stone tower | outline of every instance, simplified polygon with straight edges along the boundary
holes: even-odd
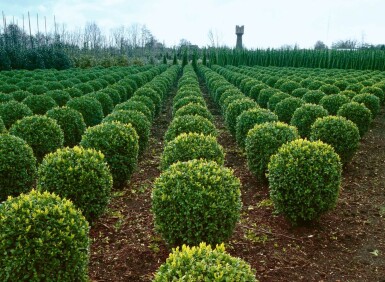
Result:
[[[237,24],[236,29],[236,33],[237,37],[236,48],[240,48],[241,50],[242,46],[242,36],[244,33],[244,26],[238,26]]]

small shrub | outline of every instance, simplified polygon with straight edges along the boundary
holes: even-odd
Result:
[[[46,116],[55,120],[58,124],[62,130],[64,135],[64,141],[63,146],[68,147],[72,147],[79,144],[81,137],[86,129],[86,125],[83,118],[81,113],[71,108],[67,107],[57,107],[50,110],[46,113]]]
[[[342,116],[349,120],[350,120],[356,124],[359,130],[360,136],[362,137],[369,129],[370,125],[372,121],[372,116],[371,112],[364,104],[360,104],[356,102],[352,102],[345,104],[338,110],[337,114],[338,116]]]
[[[124,87],[122,91],[118,85],[115,86],[111,86],[97,92],[98,94],[99,92],[107,94],[111,99],[113,103],[113,106],[115,106],[123,101],[121,99],[121,95],[120,93],[124,91]],[[119,92],[120,90],[121,92]]]
[[[165,146],[163,153],[161,157],[161,169],[163,170],[167,169],[171,165],[179,161],[188,161],[194,159],[204,159],[210,161],[214,161],[220,165],[224,165],[224,152],[222,147],[217,141],[215,137],[211,136],[206,136],[202,134],[196,133],[183,133],[179,135]]]
[[[320,90],[326,94],[326,95],[337,94],[341,91],[340,90],[337,86],[329,84],[325,84],[323,85],[318,89]]]
[[[328,116],[321,118],[317,119],[311,127],[310,138],[313,141],[320,140],[332,146],[341,159],[342,163],[349,163],[359,146],[360,136],[358,128],[353,122],[343,117],[339,116]]]
[[[234,176],[231,170],[220,165],[213,161],[195,160],[173,164],[156,179],[152,195],[152,208],[154,215],[155,227],[169,245],[173,246],[177,245],[186,244],[196,245],[203,241],[209,244],[215,244],[225,241],[230,237],[239,218],[241,206],[240,191],[240,180]]]
[[[189,104],[184,106],[178,109],[175,113],[174,118],[177,117],[188,115],[198,115],[203,117],[207,119],[212,122],[213,122],[213,117],[209,110],[205,107],[200,105],[200,104],[191,103]]]
[[[374,118],[375,118],[379,112],[380,110],[380,100],[378,97],[373,94],[370,94],[367,93],[363,94],[359,94],[353,97],[352,100],[353,102],[362,103],[371,111],[373,119]]]
[[[14,100],[14,99],[12,94],[8,94],[2,93],[0,91],[0,103],[4,103]]]
[[[336,115],[339,108],[343,105],[350,102],[350,100],[347,96],[340,94],[333,94],[324,97],[320,100],[319,105],[320,105],[326,109],[330,115]]]
[[[147,120],[151,123],[153,118],[151,110],[147,107],[144,103],[137,101],[128,100],[128,101],[121,103],[115,106],[114,111],[125,110],[131,111],[129,110],[131,110],[140,112],[146,116]]]
[[[75,146],[74,148],[68,148],[60,149],[53,153],[47,155],[39,167],[37,184],[38,190],[52,192],[63,198],[66,198],[72,201],[76,207],[80,209],[87,220],[91,222],[95,220],[104,213],[110,200],[112,184],[112,177],[103,154],[93,149],[87,149]]]
[[[327,116],[328,116],[328,111],[321,106],[320,105],[312,104],[305,104],[300,107],[296,109],[294,113],[290,122],[290,124],[298,128],[298,132],[302,138],[309,138],[310,136],[310,131],[312,124],[317,120],[315,119]]]
[[[342,167],[338,156],[334,151],[332,147],[319,141],[315,142],[300,139],[291,142],[282,146],[275,155],[272,156],[268,167],[269,171],[268,177],[269,183],[270,196],[274,204],[275,209],[286,217],[294,224],[311,221],[319,218],[319,216],[333,208],[336,204],[340,188]]]
[[[265,174],[267,170],[268,164],[271,156],[276,153],[281,146],[286,143],[299,138],[299,136],[296,128],[281,122],[267,122],[269,123],[257,124],[248,132],[245,143],[246,147],[246,153],[249,169],[255,176],[261,179],[265,179]]]
[[[246,95],[255,101],[259,103],[260,96],[262,91],[265,89],[272,89],[274,88],[269,88],[269,86],[265,84],[261,83],[253,86],[247,94],[249,95]],[[260,106],[262,107],[261,104]]]
[[[286,81],[288,82],[284,82],[279,88],[282,92],[290,94],[296,89],[301,88],[301,86],[298,82],[292,81]]]
[[[353,97],[357,95],[357,93],[351,90],[345,90],[343,91],[342,91],[338,94],[341,94],[347,96],[350,100],[354,98]]]
[[[257,103],[253,100],[249,98],[245,98],[243,99],[239,99],[229,104],[225,111],[225,120],[228,128],[231,134],[235,136],[236,134],[236,127],[237,117],[245,111],[249,110],[250,109],[259,107]]]
[[[275,109],[275,113],[278,117],[279,120],[288,124],[290,124],[290,122],[295,111],[297,109],[302,106],[305,102],[299,98],[291,97],[283,100],[277,104],[276,103]]]
[[[81,83],[76,85],[73,87],[81,91],[82,93],[82,95],[94,92],[94,89],[91,84],[87,83]]]
[[[49,89],[45,86],[40,84],[38,85],[32,85],[28,87],[27,88],[26,90],[34,95],[41,95],[49,91]]]
[[[23,100],[29,96],[32,96],[33,94],[27,91],[21,90],[17,91],[16,91],[12,93],[12,95],[14,99],[15,100],[19,102],[23,101]]]
[[[36,158],[40,162],[46,154],[50,153],[63,146],[64,139],[64,135],[62,130],[58,124],[55,120],[45,116],[35,115],[18,120],[10,129],[9,133],[22,139],[27,142],[32,149]]]
[[[50,97],[55,101],[57,105],[61,107],[65,105],[71,98],[70,94],[67,92],[63,90],[51,90],[53,91],[48,91],[45,95]]]
[[[268,102],[267,107],[268,109],[274,112],[275,110],[276,105],[280,102],[287,98],[290,98],[291,96],[289,94],[281,92],[279,92],[270,97]]]
[[[0,134],[6,133],[7,131],[7,130],[1,117],[0,115]]]
[[[36,159],[30,146],[25,141],[18,137],[6,134],[0,134],[0,203],[5,200],[9,196],[17,196],[21,193],[28,192],[33,186],[36,175]]]
[[[175,115],[175,112],[182,107],[191,103],[198,104],[204,107],[206,107],[206,104],[204,99],[202,98],[204,97],[194,96],[189,96],[182,98],[173,103],[173,115]]]
[[[165,134],[165,141],[168,142],[172,140],[182,133],[188,133],[190,132],[201,133],[204,135],[211,135],[215,137],[217,136],[217,132],[215,127],[210,121],[203,117],[199,116],[184,115],[186,116],[177,117],[173,119],[168,128]]]
[[[327,95],[323,92],[319,90],[312,90],[307,92],[306,92],[302,98],[306,103],[319,104],[320,100]]]
[[[153,101],[149,97],[145,96],[134,96],[128,101],[135,102],[140,102],[146,105],[146,107],[150,110],[152,115],[151,119],[152,121],[155,116],[155,105]]]
[[[363,87],[364,89],[364,86],[360,83],[352,83],[348,85],[345,90],[350,90],[355,92],[358,93],[360,92]]]
[[[291,94],[291,96],[299,98],[302,98],[306,92],[307,93],[309,90],[306,88],[298,88],[294,90]]]
[[[60,199],[57,195],[46,192],[42,193],[33,190],[29,193],[15,198],[10,198],[0,206],[0,223],[2,227],[0,233],[0,254],[0,281],[88,281],[88,272],[89,250],[90,241],[88,237],[89,225],[83,216],[68,199]]]
[[[276,89],[272,88],[265,88],[267,89],[262,89],[259,95],[258,99],[258,103],[260,107],[264,108],[268,108],[269,99],[274,95],[278,93],[282,93],[282,92]],[[290,96],[285,96],[288,97]]]
[[[21,89],[17,86],[12,84],[0,84],[0,92],[7,94],[9,94],[16,91],[18,91]]]
[[[99,124],[102,120],[104,116],[103,115],[103,109],[100,103],[97,99],[91,97],[83,96],[82,97],[74,98],[67,102],[67,107],[74,109],[78,111],[82,114],[84,121],[87,127],[89,126],[93,126]]]
[[[33,114],[38,115],[43,115],[49,110],[57,106],[55,100],[48,96],[44,95],[32,95],[34,96],[29,96],[22,101],[22,103],[26,105],[32,110]]]
[[[16,121],[21,119],[27,116],[29,116],[33,115],[32,111],[30,110],[28,106],[22,103],[14,101],[9,101],[11,102],[4,103],[0,103],[0,116],[2,119],[6,128],[9,129]]]
[[[154,104],[155,108],[155,115],[156,115],[160,112],[161,102],[162,102],[161,97],[156,91],[150,88],[146,87],[143,87],[134,92],[134,96],[144,96],[150,98]]]
[[[73,87],[69,88],[68,88],[63,91],[65,91],[73,98],[75,98],[83,96],[83,92],[77,88]]]
[[[251,268],[246,262],[239,258],[233,257],[225,252],[224,244],[218,245],[213,251],[210,245],[206,245],[206,243],[200,243],[199,246],[190,247],[183,244],[182,249],[178,247],[170,254],[165,263],[160,266],[155,275],[154,282],[173,281],[227,281],[250,282],[256,282],[254,271]]]
[[[103,92],[96,92],[88,94],[86,96],[94,98],[98,100],[102,107],[104,117],[105,116],[106,116],[112,112],[114,108],[114,105],[112,100],[110,96],[107,94]]]

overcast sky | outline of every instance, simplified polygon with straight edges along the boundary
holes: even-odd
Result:
[[[46,17],[48,31],[53,29],[53,15],[58,23],[65,23],[68,30],[84,27],[87,22],[95,22],[107,34],[113,27],[128,26],[134,23],[144,24],[160,42],[164,42],[168,46],[177,45],[182,38],[200,46],[209,45],[208,31],[212,30],[218,37],[221,44],[234,47],[236,42],[235,25],[245,25],[243,40],[244,45],[249,48],[278,48],[284,45],[292,45],[297,44],[302,48],[312,48],[318,39],[330,46],[332,42],[342,39],[352,39],[374,44],[385,43],[385,0],[247,0],[197,0],[193,1],[183,0],[68,0],[0,0],[0,6],[4,13],[9,24],[13,19],[22,25],[22,14],[26,17],[28,10],[31,14],[32,28],[36,30],[36,16],[38,12],[40,30],[44,30],[44,17]],[[1,20],[0,27],[4,28]]]

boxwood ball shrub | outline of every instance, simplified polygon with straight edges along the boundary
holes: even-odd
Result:
[[[336,115],[338,110],[342,105],[350,102],[350,99],[346,96],[342,94],[331,94],[333,95],[328,95],[324,97],[320,100],[319,104],[327,110],[330,115]]]
[[[91,223],[104,213],[110,200],[113,180],[108,166],[102,153],[93,149],[88,149],[76,146],[75,147],[59,149],[53,153],[48,154],[44,159],[38,169],[38,173],[37,186],[39,191],[47,191],[52,192],[58,195],[62,198],[66,198],[72,201],[76,207],[80,209],[87,220]]]
[[[217,131],[215,127],[212,122],[205,118],[200,116],[184,115],[186,116],[177,117],[172,120],[165,134],[165,141],[168,142],[172,140],[182,133],[188,133],[190,132],[201,133],[205,135],[211,135],[215,137],[217,136]]]
[[[102,120],[104,116],[103,113],[103,109],[100,103],[97,99],[91,97],[83,96],[82,97],[74,98],[68,101],[66,105],[68,107],[74,109],[78,111],[82,114],[84,121],[87,127],[89,126],[93,126],[99,124]]]
[[[319,104],[320,100],[327,95],[323,92],[319,90],[310,90],[303,95],[302,100],[303,100],[307,103]]]
[[[382,104],[383,105],[385,101],[385,97],[384,92],[381,88],[373,86],[369,86],[367,87],[363,87],[365,88],[361,89],[360,94],[362,94],[367,93],[372,94],[376,96],[380,99],[380,104]]]
[[[105,161],[108,163],[113,179],[114,187],[120,187],[130,180],[130,178],[137,165],[138,152],[139,148],[139,138],[134,128],[131,124],[125,124],[118,122],[107,122],[87,129],[82,138],[80,145],[86,148],[93,148],[103,153],[105,157]]]
[[[220,165],[224,165],[224,151],[221,145],[220,146],[215,137],[211,136],[206,136],[202,134],[196,133],[183,133],[179,135],[165,146],[163,153],[161,157],[161,169],[163,170],[167,169],[170,165],[179,161],[188,161],[194,159],[201,159],[210,160],[214,161]]]
[[[190,103],[178,109],[175,113],[174,118],[177,117],[187,115],[196,115],[201,116],[207,119],[212,122],[214,118],[213,117],[209,110],[208,111],[207,107],[200,105],[201,104]]]
[[[25,141],[18,137],[7,134],[0,134],[0,202],[4,201],[9,196],[17,196],[21,193],[28,192],[33,186],[36,175],[36,159],[30,146]]]
[[[226,253],[224,244],[218,245],[213,249],[205,243],[200,243],[199,246],[190,247],[183,244],[181,249],[178,247],[172,251],[165,263],[161,265],[155,274],[153,282],[174,281],[228,281],[249,282],[253,282],[257,281],[254,272],[249,265],[243,260],[232,256]]]
[[[277,104],[283,100],[291,97],[289,94],[281,92],[279,92],[270,97],[268,102],[267,104],[267,108],[272,111],[274,111]]]
[[[156,229],[170,246],[174,246],[183,244],[196,245],[203,241],[209,244],[216,244],[227,240],[232,234],[236,223],[240,216],[241,205],[240,190],[240,182],[238,178],[234,176],[231,170],[220,165],[213,161],[197,160],[195,159],[187,162],[178,162],[172,165],[159,176],[155,181],[152,193],[152,210],[154,214],[154,220]]]
[[[103,115],[106,116],[113,111],[114,107],[113,101],[109,95],[103,92],[95,92],[93,93],[88,94],[85,96],[91,97],[97,99],[100,103],[102,107],[103,111]]]
[[[173,115],[174,115],[176,111],[182,107],[191,103],[198,104],[199,104],[204,107],[206,107],[206,104],[203,98],[203,97],[192,96],[189,96],[182,98],[173,103]]]
[[[29,96],[22,101],[22,103],[26,105],[31,109],[34,114],[39,115],[43,115],[49,110],[57,106],[57,104],[54,99],[46,95],[32,95],[34,96]]]
[[[11,94],[14,99],[15,100],[19,102],[23,101],[26,97],[30,96],[34,95],[33,94],[27,91],[21,90],[17,90],[19,91],[12,92]]]
[[[0,91],[0,103],[3,103],[14,100],[13,96],[12,94],[8,94],[2,93]]]
[[[63,146],[64,140],[64,135],[62,130],[56,121],[46,116],[37,115],[33,115],[19,120],[10,128],[9,133],[13,135],[21,138],[28,143],[28,144],[32,149],[36,158],[40,162],[46,154],[50,153]]]
[[[281,122],[267,122],[269,123],[258,124],[253,127],[248,133],[245,141],[248,166],[251,172],[257,177],[261,179],[265,179],[265,174],[267,170],[268,164],[271,156],[276,153],[281,146],[286,143],[299,138],[297,130],[294,126],[290,126]]]
[[[291,142],[282,146],[275,155],[272,156],[268,167],[269,172],[268,176],[270,195],[276,210],[284,215],[289,221],[295,225],[311,221],[317,219],[324,213],[335,207],[340,189],[342,167],[339,156],[335,152],[331,146],[320,141],[312,142],[307,140],[299,139]]]
[[[305,104],[300,107],[296,109],[294,113],[290,122],[290,124],[296,127],[297,127],[299,135],[303,138],[308,138],[310,137],[310,133],[311,125],[315,122],[317,118],[328,116],[328,111],[321,106],[320,105],[312,104]]]
[[[1,117],[0,115],[0,134],[6,133],[7,131],[7,130]]]
[[[63,146],[68,147],[72,147],[79,144],[81,137],[86,129],[86,125],[84,121],[83,117],[80,112],[68,107],[57,107],[50,110],[46,113],[46,116],[55,120],[58,124],[62,130],[64,135],[64,139]]]
[[[151,111],[144,103],[137,101],[128,100],[128,101],[121,103],[115,106],[114,111],[125,110],[132,110],[140,112],[144,114],[149,122],[151,123],[153,119],[152,113]]]
[[[160,112],[161,102],[161,96],[154,90],[150,88],[146,87],[143,87],[134,92],[134,96],[144,96],[150,98],[154,104],[155,108],[155,115],[156,115]]]
[[[140,112],[133,110],[118,110],[120,111],[115,111],[109,115],[104,119],[103,118],[103,123],[115,121],[120,122],[124,124],[131,124],[135,130],[138,136],[139,154],[143,153],[148,144],[149,137],[151,128],[151,123],[147,119],[145,115]]]
[[[48,91],[45,95],[50,97],[55,101],[57,105],[61,107],[65,105],[71,98],[70,94],[67,92],[63,90],[50,90],[52,91]]]
[[[273,122],[278,121],[278,116],[269,110],[261,108],[253,108],[243,112],[237,117],[236,126],[236,139],[238,144],[241,148],[245,148],[245,142],[247,134],[256,124],[261,124],[267,122]]]
[[[146,105],[149,110],[150,110],[152,115],[152,120],[155,116],[155,105],[153,101],[149,97],[145,96],[134,96],[128,101],[133,102],[140,102]]]
[[[338,110],[337,114],[338,116],[342,116],[349,120],[350,120],[356,124],[359,130],[360,136],[362,137],[369,129],[370,125],[372,121],[372,116],[371,112],[364,104],[360,104],[356,102],[352,102],[345,104]]]
[[[229,104],[225,111],[225,120],[229,130],[231,134],[235,136],[236,134],[236,127],[237,117],[245,111],[246,111],[253,108],[259,108],[259,105],[253,100],[249,98],[243,98],[245,99],[240,99],[233,102]]]
[[[32,111],[29,108],[29,107],[22,103],[14,101],[10,101],[5,103],[0,103],[0,116],[2,119],[6,128],[8,129],[18,120],[24,118],[24,117],[33,115]]]
[[[297,109],[302,106],[305,102],[299,98],[291,97],[283,100],[277,104],[276,103],[275,109],[275,113],[278,117],[279,120],[288,124],[290,124],[290,122],[295,111]]]
[[[68,200],[51,193],[33,190],[29,193],[15,198],[9,198],[0,207],[0,239],[0,270],[0,281],[88,281],[89,246],[90,242],[88,237],[89,226],[86,220],[79,210]]]
[[[342,164],[349,163],[359,146],[360,136],[358,127],[351,121],[341,116],[328,116],[321,118],[317,119],[311,127],[310,138],[313,141],[320,140],[332,146],[336,152],[340,156]]]
[[[371,111],[373,119],[374,118],[375,118],[379,112],[380,110],[380,100],[378,97],[373,94],[363,93],[365,94],[359,94],[353,97],[352,100],[354,102],[362,103]]]

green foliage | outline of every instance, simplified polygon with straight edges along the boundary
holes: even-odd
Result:
[[[130,100],[127,101],[119,104],[114,108],[114,111],[125,110],[132,110],[140,112],[146,116],[147,120],[151,123],[153,118],[151,110],[142,102],[136,101],[134,101],[130,99]]]
[[[294,90],[293,91],[291,94],[293,97],[302,98],[306,92],[307,93],[309,90],[306,88],[298,88]]]
[[[100,92],[96,92],[88,94],[86,96],[94,98],[98,100],[102,107],[103,111],[103,115],[106,116],[112,112],[114,108],[114,106],[112,98],[107,94],[99,91]]]
[[[0,270],[0,281],[88,281],[88,272],[89,250],[90,241],[88,237],[89,225],[82,215],[69,200],[60,198],[56,195],[47,192],[41,193],[34,190],[15,198],[10,198],[0,206],[0,239]]]
[[[321,118],[317,119],[311,127],[310,138],[311,141],[319,140],[332,146],[336,152],[340,157],[343,164],[349,163],[359,146],[360,136],[358,127],[351,121],[343,117],[339,116],[328,116]]]
[[[356,102],[352,102],[345,104],[338,110],[337,114],[338,116],[342,116],[349,120],[350,120],[356,124],[359,130],[360,136],[362,137],[369,129],[370,125],[372,121],[372,116],[371,112],[364,104],[360,104]]]
[[[112,177],[107,164],[102,153],[92,149],[87,149],[76,146],[73,148],[63,148],[47,155],[39,167],[37,184],[38,190],[52,192],[63,198],[66,198],[72,201],[76,207],[80,209],[87,220],[91,222],[95,220],[104,213],[110,200],[112,184]]]
[[[114,106],[115,106],[121,102],[121,94],[122,96],[121,92],[126,93],[124,87],[120,88],[118,85],[114,85],[101,90],[97,92],[99,92],[107,94],[112,100]]]
[[[271,156],[276,153],[281,146],[286,143],[299,138],[299,136],[296,128],[281,122],[269,122],[255,125],[248,133],[245,141],[246,149],[246,153],[249,169],[255,176],[261,179],[265,179],[265,174],[267,170],[268,164]]]
[[[32,85],[28,87],[27,88],[26,90],[34,95],[41,95],[49,91],[49,89],[43,85],[41,84],[37,84],[39,85]]]
[[[103,115],[103,110],[102,106],[98,100],[94,98],[85,96],[81,96],[83,97],[74,98],[68,101],[67,103],[67,107],[74,109],[78,111],[82,114],[84,121],[87,127],[89,126],[93,126],[99,124],[102,120],[104,116]]]
[[[326,95],[337,94],[341,91],[340,90],[337,86],[328,84],[326,84],[322,85],[319,89],[321,91],[325,93]]]
[[[312,104],[305,104],[300,107],[296,109],[294,113],[290,122],[290,124],[298,128],[298,132],[302,138],[309,138],[310,136],[310,131],[312,124],[317,120],[315,119],[327,116],[328,116],[328,111],[321,106],[320,105]]]
[[[192,132],[201,133],[205,135],[211,135],[215,137],[217,136],[217,132],[215,127],[210,121],[203,117],[199,116],[184,115],[186,116],[177,117],[173,119],[168,128],[165,134],[165,141],[168,142],[172,140],[182,133],[187,133]]]
[[[178,109],[175,113],[174,118],[177,117],[188,115],[196,115],[201,116],[207,119],[212,122],[214,118],[213,117],[209,110],[208,111],[207,107],[200,105],[201,104],[190,103]]]
[[[268,175],[270,195],[276,210],[284,215],[293,225],[311,221],[319,218],[324,213],[335,207],[340,189],[342,168],[339,157],[334,151],[332,147],[319,141],[315,142],[300,139],[291,142],[282,146],[275,155],[272,156],[268,167],[269,171]]]
[[[304,100],[306,103],[319,104],[320,100],[327,95],[323,92],[319,90],[310,90],[303,95],[302,100]]]
[[[374,118],[375,118],[379,112],[380,110],[380,99],[376,96],[373,94],[363,93],[365,94],[359,94],[353,97],[352,100],[353,102],[362,103],[371,111],[373,119]]]
[[[259,96],[258,97],[258,103],[260,107],[264,108],[268,108],[268,104],[271,97],[276,94],[278,93],[282,93],[282,92],[276,89],[272,88],[261,89]],[[285,96],[288,97],[290,96]]]
[[[201,106],[206,107],[206,104],[204,98],[200,96],[186,96],[188,97],[184,97],[177,100],[174,100],[173,105],[173,115],[175,115],[175,112],[182,107],[188,104],[192,103],[196,104],[200,104]]]
[[[231,134],[235,136],[236,134],[236,130],[237,120],[238,116],[242,114],[245,111],[255,108],[259,108],[258,104],[253,100],[249,98],[245,98],[243,99],[239,99],[229,104],[225,111],[225,120]]]
[[[143,87],[134,92],[134,96],[143,96],[147,97],[151,99],[155,107],[155,111],[154,114],[156,115],[160,112],[161,102],[161,96],[154,90],[148,87]]]
[[[33,186],[36,174],[36,159],[33,154],[32,150],[25,141],[15,136],[4,134],[0,134],[0,202],[4,201],[9,196],[17,196],[21,193],[28,192]]]
[[[319,105],[320,105],[327,110],[330,115],[336,115],[340,107],[345,104],[350,102],[350,99],[346,96],[342,94],[331,94],[333,95],[328,95],[324,97],[319,101]]]
[[[0,115],[0,134],[7,133],[7,130],[1,117]]]
[[[146,106],[151,112],[151,119],[152,121],[155,116],[155,105],[151,98],[150,98],[146,96],[134,96],[128,101],[135,102],[140,102],[146,105]]]
[[[82,116],[80,112],[68,107],[57,107],[50,110],[46,113],[46,116],[55,120],[58,124],[62,130],[64,135],[64,141],[63,146],[68,147],[72,147],[79,144],[81,137],[86,129],[86,125]]]
[[[353,84],[349,84],[346,88],[345,90],[350,90],[355,92],[358,93],[360,92],[363,87],[364,89],[364,86],[360,83],[351,83]]]
[[[353,97],[357,95],[357,93],[351,90],[345,90],[343,91],[342,91],[338,94],[341,94],[347,96],[350,100],[354,98]]]
[[[278,92],[271,96],[268,101],[267,106],[268,109],[274,112],[275,110],[276,105],[280,102],[287,98],[290,98],[291,96],[289,94],[281,92]]]
[[[275,113],[278,117],[279,120],[288,124],[290,124],[290,122],[295,111],[305,103],[304,101],[299,98],[291,97],[290,97],[283,100],[276,104],[275,109]]]
[[[380,104],[382,104],[383,105],[385,101],[385,97],[384,92],[381,88],[373,86],[369,87],[363,87],[365,88],[361,89],[360,94],[367,93],[372,94],[376,96],[380,99]]]
[[[22,103],[14,101],[4,103],[0,103],[0,116],[2,119],[6,128],[9,129],[16,121],[21,119],[27,116],[31,116],[33,114],[29,107]]]
[[[0,84],[0,92],[7,94],[13,93],[14,92],[20,90],[20,88],[19,87],[15,85],[9,84],[5,83],[7,84]]]
[[[76,85],[73,87],[81,91],[83,95],[86,94],[94,92],[94,89],[90,84],[86,83],[80,83]]]
[[[301,88],[301,86],[298,82],[292,81],[286,81],[288,82],[284,82],[281,86],[280,84],[279,90],[280,90],[285,93],[291,94],[295,89]]]
[[[154,214],[155,227],[169,245],[173,246],[183,244],[196,245],[203,241],[209,244],[216,244],[227,240],[231,235],[240,216],[241,205],[240,190],[241,185],[239,179],[234,176],[231,170],[220,165],[213,161],[195,160],[173,164],[156,179],[152,193],[152,210]]]
[[[19,91],[12,92],[12,95],[14,99],[15,100],[19,102],[23,101],[26,97],[33,95],[33,94],[27,91],[21,90],[17,90]]]
[[[163,170],[167,169],[171,165],[179,161],[188,161],[194,159],[204,159],[210,161],[214,161],[220,165],[224,165],[224,151],[221,145],[219,145],[215,137],[211,136],[206,136],[202,134],[196,133],[183,133],[179,135],[165,146],[163,153],[161,157],[161,169]]]
[[[36,158],[40,162],[46,154],[50,153],[63,146],[64,139],[64,135],[62,130],[58,124],[55,120],[45,116],[37,115],[33,115],[19,120],[10,128],[9,133],[22,139],[31,147]]]
[[[46,95],[32,95],[34,96],[29,96],[25,98],[22,102],[22,103],[26,105],[32,110],[33,114],[39,115],[43,115],[49,110],[57,106],[57,104],[54,99]]]
[[[13,96],[12,94],[8,94],[2,93],[0,91],[0,103],[3,103],[8,102],[14,100]]]
[[[81,97],[83,94],[83,92],[77,88],[73,87],[69,88],[68,88],[63,91],[66,91],[72,98]]]
[[[190,247],[183,244],[182,249],[178,247],[170,254],[165,263],[160,266],[155,275],[154,282],[173,281],[227,281],[250,282],[256,282],[254,271],[251,268],[246,262],[239,258],[233,257],[225,252],[224,244],[218,245],[213,251],[210,245],[206,245],[206,243],[200,243],[199,246]]]
[[[50,97],[55,101],[57,105],[61,107],[65,105],[71,98],[70,94],[67,92],[63,90],[50,90],[52,91],[48,91],[45,95]]]

